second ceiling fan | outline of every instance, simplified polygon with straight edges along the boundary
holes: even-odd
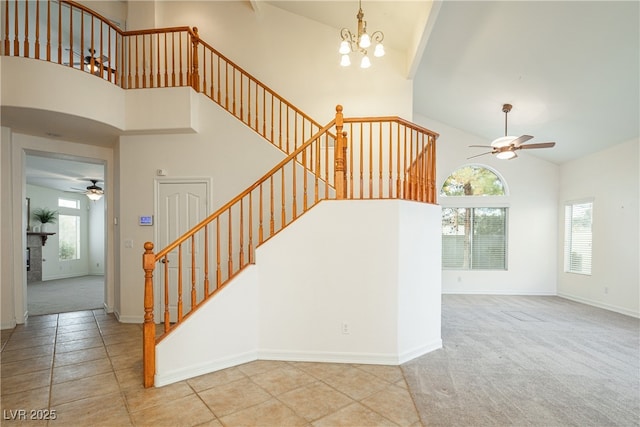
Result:
[[[507,129],[507,116],[512,108],[512,104],[504,104],[502,110],[505,114],[505,136],[497,139],[492,142],[491,145],[470,145],[470,147],[487,148],[492,149],[490,151],[469,157],[469,159],[488,154],[494,154],[499,159],[512,159],[517,157],[516,151],[523,149],[531,149],[550,148],[555,146],[555,142],[538,143],[530,144],[523,144],[534,137],[530,135],[523,135],[519,137],[508,136]]]

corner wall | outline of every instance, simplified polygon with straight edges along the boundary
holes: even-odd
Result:
[[[636,317],[640,317],[639,242],[640,229],[639,224],[640,162],[639,151],[640,141],[636,139],[562,165],[561,169],[558,217],[559,230],[558,249],[558,295],[581,302],[611,310]],[[586,198],[593,198],[593,242],[592,275],[583,275],[564,272],[564,203]]]
[[[440,207],[433,205],[395,200],[366,200],[362,201],[323,201],[256,250],[256,264],[248,267],[215,296],[195,312],[157,347],[156,385],[160,386],[256,359],[378,364],[397,365],[441,347],[440,226]]]

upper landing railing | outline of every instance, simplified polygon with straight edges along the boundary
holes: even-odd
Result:
[[[191,87],[214,101],[288,155],[322,127],[318,123],[198,37],[197,28],[181,27],[134,31],[123,31],[113,22],[76,2],[63,0],[4,0],[0,4],[2,14],[0,51],[2,55],[23,57],[43,60],[96,75],[124,89],[179,87]]]

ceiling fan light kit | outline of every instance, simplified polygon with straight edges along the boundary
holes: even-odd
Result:
[[[469,159],[481,156],[487,154],[494,154],[498,159],[505,160],[513,159],[517,157],[516,150],[523,149],[529,149],[550,148],[555,146],[555,142],[540,143],[532,144],[523,144],[534,137],[530,135],[523,135],[518,137],[512,136],[508,136],[507,121],[507,116],[512,108],[512,104],[503,104],[502,110],[505,114],[505,136],[500,137],[491,142],[491,144],[487,146],[483,145],[471,145],[470,147],[490,148],[491,151],[472,156],[467,159]]]

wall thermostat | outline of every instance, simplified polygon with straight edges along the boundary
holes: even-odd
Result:
[[[144,226],[152,226],[153,224],[153,216],[139,216],[139,225]]]

